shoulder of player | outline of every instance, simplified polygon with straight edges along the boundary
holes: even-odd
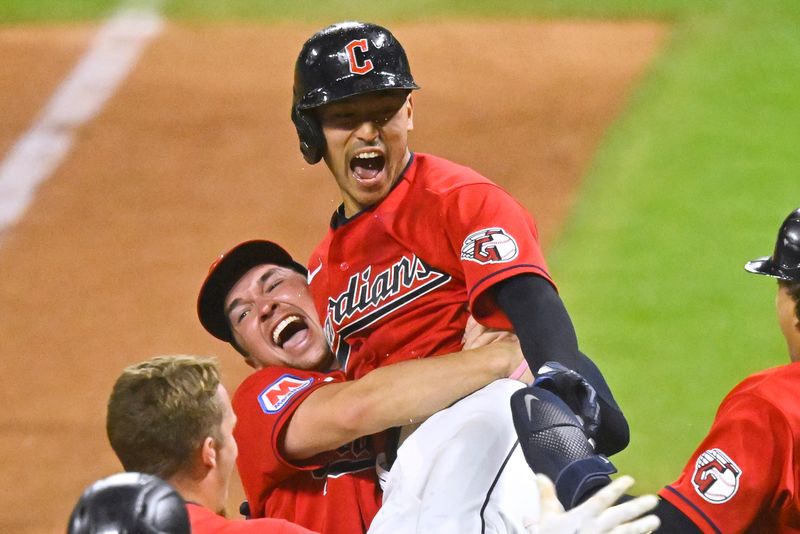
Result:
[[[800,430],[800,411],[797,407],[795,393],[800,385],[800,364],[793,363],[772,368],[752,374],[734,387],[726,396],[720,406],[717,418],[727,417],[749,408],[759,413],[762,420],[768,420],[770,413],[777,417],[786,421],[788,426]]]
[[[266,518],[254,519],[250,521],[228,519],[221,516],[208,509],[194,503],[187,503],[187,508],[193,533],[207,533],[230,534],[265,532],[307,534],[312,534],[308,530],[290,523],[282,519]]]
[[[224,518],[218,515],[211,510],[193,502],[187,502],[186,506],[189,517],[192,532],[204,533],[202,532],[219,532],[227,526],[228,521]]]
[[[304,389],[309,386],[328,382],[344,380],[340,372],[321,372],[278,366],[272,366],[255,371],[243,380],[234,393],[232,402],[235,406],[244,400],[248,400],[254,395],[259,395],[270,388],[283,386],[293,389]]]
[[[751,374],[734,387],[730,392],[729,396],[736,394],[743,394],[764,395],[770,397],[774,397],[776,391],[785,390],[789,391],[800,386],[800,362],[795,362],[770,368]]]
[[[424,191],[429,194],[444,196],[466,187],[477,186],[497,188],[502,190],[501,187],[471,168],[437,156],[415,153],[415,172],[413,178],[415,189]]]

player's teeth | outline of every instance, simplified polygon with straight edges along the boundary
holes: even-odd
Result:
[[[300,318],[296,316],[289,316],[282,320],[276,327],[273,331],[272,337],[274,343],[279,345],[280,336],[283,330],[290,324],[296,320],[300,320]]]
[[[379,156],[379,153],[375,152],[365,152],[367,153],[362,153],[355,156],[358,159],[365,159],[374,158]]]

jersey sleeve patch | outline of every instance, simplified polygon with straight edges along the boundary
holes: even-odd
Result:
[[[713,504],[719,504],[729,501],[737,492],[742,471],[725,452],[717,448],[712,448],[699,455],[696,461],[692,482],[697,493],[706,501]]]
[[[261,408],[266,414],[273,414],[279,412],[289,401],[294,396],[311,385],[314,381],[313,377],[303,379],[287,374],[285,374],[264,389],[258,396],[258,401]]]
[[[495,227],[482,229],[467,236],[462,245],[460,259],[484,264],[509,262],[517,258],[519,251],[516,240],[502,228]]]

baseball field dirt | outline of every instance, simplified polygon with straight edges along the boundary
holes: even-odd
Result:
[[[23,219],[0,235],[0,336],[3,374],[0,423],[0,531],[12,533],[63,532],[68,514],[84,486],[121,469],[104,436],[105,401],[122,367],[155,355],[186,353],[218,356],[230,392],[249,371],[236,353],[201,329],[195,314],[195,295],[213,258],[237,242],[258,237],[277,240],[304,262],[340,200],[324,167],[304,163],[289,116],[293,61],[302,43],[318,27],[305,25],[170,25],[149,47],[104,111],[79,131],[72,152],[41,188]],[[390,27],[405,45],[421,90],[415,96],[415,129],[411,135],[412,148],[469,165],[509,190],[535,215],[545,250],[554,243],[602,135],[626,102],[668,34],[667,26],[654,22],[522,21],[401,24]],[[30,125],[91,42],[95,26],[0,27],[0,158]],[[233,514],[243,495],[235,478],[229,501]]]

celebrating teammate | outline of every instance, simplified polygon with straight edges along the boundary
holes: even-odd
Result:
[[[425,415],[515,368],[522,358],[515,344],[501,343],[449,356],[400,363],[373,371],[360,380],[345,382],[342,372],[320,372],[337,364],[327,347],[303,276],[306,271],[280,247],[268,241],[249,241],[236,246],[213,263],[198,297],[198,314],[204,327],[213,335],[232,344],[256,370],[237,390],[233,403],[239,419],[235,433],[240,448],[239,469],[254,516],[286,517],[326,532],[364,532],[375,513],[377,489],[373,458],[367,439],[351,444],[347,441]],[[407,484],[384,496],[384,507],[370,529],[370,533],[431,532],[426,523],[431,511],[447,515],[438,532],[460,532],[466,514],[476,513],[481,503],[461,501],[462,492],[470,496],[469,485],[496,475],[492,462],[506,463],[505,453],[486,449],[514,436],[507,411],[498,406],[473,406],[472,432],[451,434],[450,449],[431,462],[435,468],[406,477]],[[633,534],[654,528],[652,516],[627,524],[653,506],[646,498],[623,510],[606,510],[620,491],[615,488],[567,514],[561,514],[546,490],[541,521],[525,522],[525,516],[537,517],[536,491],[510,496],[505,493],[524,490],[532,475],[523,461],[510,459],[513,469],[503,469],[495,495],[484,495],[488,509],[503,501],[502,518],[494,511],[484,517],[497,532],[575,532],[581,525],[598,534],[625,522]],[[447,408],[424,423],[419,432],[451,431]],[[400,454],[433,456],[416,432],[401,447]],[[476,333],[470,330],[468,345],[485,343],[501,333]],[[324,452],[341,444],[347,444],[334,452]],[[506,503],[519,503],[515,511]]]
[[[797,393],[800,389],[800,208],[788,215],[779,230],[773,255],[748,262],[745,267],[748,272],[778,278],[776,301],[778,323],[786,342],[791,363],[751,375],[736,386],[724,399],[708,434],[695,451],[678,479],[660,492],[659,514],[670,532],[756,532],[789,533],[800,531],[800,414]]]
[[[786,341],[791,363],[751,375],[735,387],[724,399],[708,434],[697,448],[677,480],[660,491],[661,500],[655,512],[663,524],[658,532],[681,534],[703,533],[707,534],[751,532],[788,533],[800,532],[800,466],[798,460],[800,449],[800,414],[796,395],[800,382],[800,208],[788,215],[780,228],[773,255],[748,262],[745,267],[748,272],[778,278],[776,308],[779,326]],[[512,397],[515,424],[541,454],[525,455],[531,467],[558,479],[561,466],[582,461],[591,455],[591,444],[581,442],[584,436],[570,427],[569,422],[557,428],[541,429],[535,417],[537,399],[523,392]],[[572,457],[547,455],[553,448],[574,453]]]
[[[188,356],[156,357],[126,368],[117,380],[108,402],[107,431],[111,445],[126,471],[137,472],[156,476],[170,484],[186,502],[192,534],[232,533],[314,534],[311,531],[282,519],[263,519],[252,521],[230,521],[224,518],[230,478],[237,455],[237,446],[232,433],[236,421],[227,392],[220,382],[216,363],[211,359]],[[157,511],[154,507],[148,512],[133,508],[131,514],[141,525],[156,526]],[[121,499],[117,505],[155,503],[142,499],[132,502]],[[141,528],[129,532],[158,532]],[[159,514],[170,520],[174,515]],[[181,534],[186,531],[174,530],[175,534]],[[113,530],[98,530],[93,532],[109,532]],[[125,496],[117,491],[116,497]],[[150,495],[139,491],[140,496]]]
[[[310,286],[330,344],[346,376],[357,378],[378,367],[406,359],[424,357],[459,350],[468,315],[488,326],[515,331],[531,370],[539,370],[548,360],[563,364],[556,373],[581,381],[585,378],[595,388],[600,409],[599,428],[596,413],[582,413],[600,454],[614,454],[628,445],[628,425],[598,368],[579,351],[574,328],[554,285],[539,246],[535,224],[525,209],[502,189],[474,171],[435,156],[409,151],[408,136],[413,127],[413,91],[418,89],[403,48],[388,29],[372,24],[345,22],[321,30],[305,43],[296,61],[292,115],[304,157],[311,164],[324,160],[342,194],[342,203],[333,216],[327,237],[316,247],[308,263]],[[507,391],[486,390],[483,404],[508,402]],[[604,458],[596,467],[613,473],[613,466]],[[588,494],[591,488],[578,488],[580,495]],[[575,400],[571,406],[580,411],[581,403]]]
[[[306,283],[306,271],[279,246],[267,241],[248,241],[233,248],[213,264],[198,296],[198,314],[203,325],[214,336],[230,343],[245,356],[247,363],[257,370],[239,386],[232,401],[239,420],[235,433],[240,448],[239,469],[253,517],[283,517],[323,532],[364,532],[373,520],[382,499],[375,469],[376,456],[370,434],[424,418],[482,387],[515,371],[523,359],[517,343],[497,343],[452,355],[382,367],[352,382],[340,371],[328,372],[339,366],[328,347]],[[493,479],[501,470],[504,474],[490,504],[512,489],[520,492],[502,503],[514,502],[518,508],[503,507],[521,533],[524,515],[536,516],[536,481],[520,454],[515,460],[517,469],[503,469],[507,453],[502,451],[514,435],[509,413],[499,405],[476,409],[472,417],[475,440],[454,440],[448,458],[459,459],[459,449],[485,465],[473,476]],[[400,522],[405,523],[420,514],[419,503],[431,479],[448,478],[448,497],[443,505],[433,506],[434,493],[426,496],[426,509],[442,510],[459,518],[456,507],[474,504],[455,500],[455,491],[464,491],[454,473],[449,479],[442,461],[437,472],[416,479],[420,486],[397,489],[395,503],[382,513],[380,532],[390,532]],[[495,386],[516,389],[523,384],[506,379]],[[473,344],[480,344],[497,333],[479,335]],[[416,498],[406,500],[404,491],[415,491]],[[448,418],[443,417],[441,428],[448,432]],[[446,465],[463,473],[465,465]],[[489,514],[495,513],[496,507],[489,506]]]

